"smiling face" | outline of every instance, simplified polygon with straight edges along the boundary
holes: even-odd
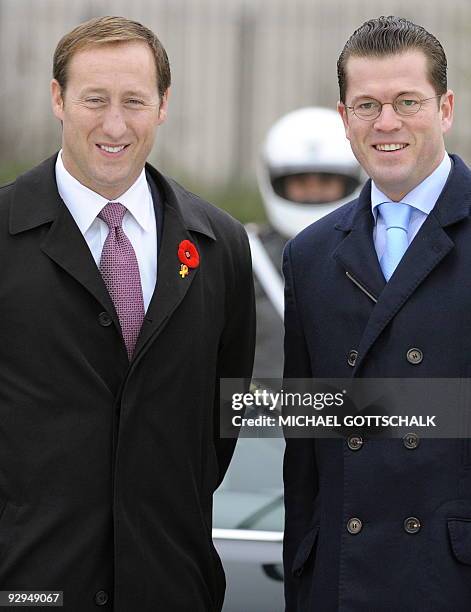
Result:
[[[54,78],[51,84],[52,105],[55,116],[63,122],[62,140],[63,162],[66,169],[82,184],[111,201],[121,195],[134,183],[141,172],[153,145],[157,126],[165,120],[167,111],[168,93],[160,101],[156,80],[156,66],[151,50],[143,41],[93,45],[75,53],[70,60],[66,90],[62,92],[59,84]]]
[[[381,114],[377,119],[370,121],[359,119],[339,101],[338,109],[344,123],[346,134],[356,158],[381,191],[394,201],[399,201],[435,170],[442,160],[445,152],[443,134],[452,126],[454,97],[450,90],[440,97],[423,103],[421,108],[415,115],[403,116],[396,113],[390,103],[383,106]],[[398,54],[379,57],[364,57],[352,56],[347,60],[346,69],[347,78],[346,105],[351,106],[365,98],[373,98],[381,102],[393,102],[399,95],[408,94],[419,99],[431,98],[437,94],[427,77],[427,59],[422,51],[412,50]]]

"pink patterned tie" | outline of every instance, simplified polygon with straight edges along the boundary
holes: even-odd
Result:
[[[106,286],[114,304],[119,320],[129,359],[131,359],[145,314],[138,262],[132,245],[122,228],[122,221],[127,209],[118,202],[109,202],[97,216],[109,226],[109,232],[103,246],[100,263],[100,271]]]

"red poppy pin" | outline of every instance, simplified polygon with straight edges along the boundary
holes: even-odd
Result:
[[[195,246],[190,240],[184,240],[180,242],[178,249],[178,257],[181,264],[179,273],[182,278],[186,277],[189,271],[188,268],[198,268],[200,260],[199,254]]]

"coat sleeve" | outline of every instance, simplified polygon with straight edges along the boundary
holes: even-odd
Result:
[[[237,225],[238,232],[236,240],[231,241],[233,245],[231,256],[232,263],[231,272],[233,278],[226,305],[226,320],[219,347],[216,384],[216,393],[214,411],[214,442],[216,450],[219,473],[216,487],[221,483],[230,463],[236,444],[236,438],[224,438],[220,436],[220,410],[230,410],[230,406],[220,403],[220,380],[226,378],[234,378],[243,379],[244,392],[248,391],[252,374],[255,346],[255,331],[256,325],[254,289],[250,249],[246,232],[242,225]]]
[[[285,525],[283,554],[285,585],[286,612],[293,612],[297,610],[297,593],[299,578],[293,576],[292,569],[296,553],[302,540],[311,527],[314,510],[314,503],[318,489],[318,481],[315,457],[315,443],[313,439],[287,438],[284,459],[284,485]],[[290,242],[285,249],[283,257],[283,271],[285,279],[285,328],[284,351],[285,355],[283,388],[289,386],[289,378],[308,378],[312,376],[310,360],[302,324],[297,305],[292,258],[292,243]]]

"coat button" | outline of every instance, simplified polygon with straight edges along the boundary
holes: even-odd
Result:
[[[95,595],[94,598],[95,604],[99,606],[103,606],[107,604],[109,598],[107,592],[103,590],[99,590]]]
[[[357,434],[353,434],[348,437],[347,442],[348,448],[353,451],[357,451],[361,449],[363,445],[364,441],[362,436]]]
[[[404,436],[403,441],[405,448],[412,450],[417,448],[419,446],[420,440],[418,435],[414,433],[409,433]]]
[[[409,517],[404,520],[404,529],[407,533],[411,534],[415,534],[419,532],[421,528],[421,524],[419,519],[415,517]]]
[[[407,351],[406,357],[408,362],[414,365],[417,365],[421,363],[423,359],[423,354],[421,350],[417,348],[412,348]]]
[[[109,327],[112,323],[112,319],[110,315],[106,312],[101,312],[98,316],[98,320],[100,325],[104,327]]]
[[[347,361],[349,366],[353,367],[355,366],[358,355],[358,351],[357,351],[353,349],[349,351]]]
[[[362,529],[363,525],[362,526],[362,522],[359,518],[355,517],[352,517],[347,523],[347,529],[350,534],[355,535],[359,533]]]

